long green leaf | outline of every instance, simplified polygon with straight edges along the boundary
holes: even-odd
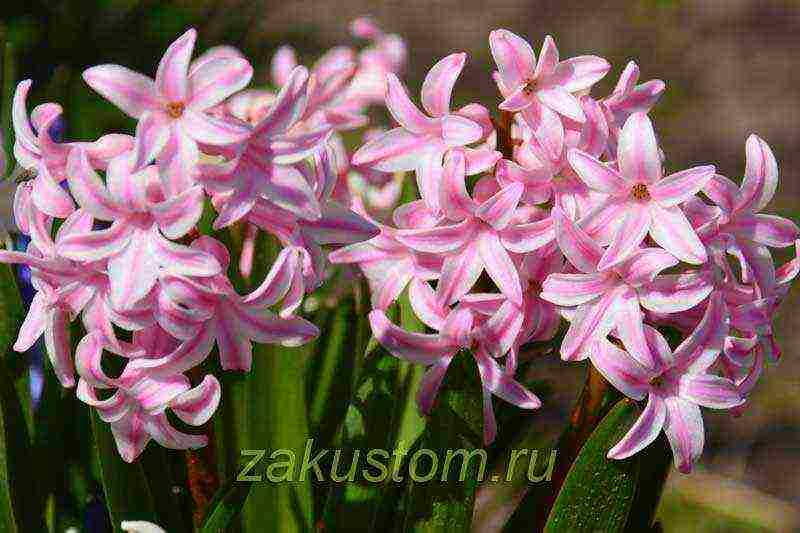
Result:
[[[431,532],[470,531],[475,493],[479,479],[485,475],[486,453],[481,447],[483,431],[482,394],[474,358],[468,352],[460,352],[450,365],[442,388],[438,393],[436,406],[431,414],[421,440],[419,458],[411,455],[408,474],[413,478],[409,488],[404,531]],[[436,475],[428,479],[431,472]]]
[[[249,482],[240,482],[233,479],[218,490],[209,506],[209,513],[202,526],[201,533],[223,533],[229,531],[229,527],[233,524],[236,518],[241,512],[251,491],[253,485]]]
[[[586,442],[568,474],[549,516],[545,529],[546,533],[589,532],[601,531],[611,533],[624,531],[636,491],[639,472],[639,456],[634,456],[624,460],[613,460],[606,457],[607,453],[627,432],[638,416],[638,411],[634,402],[626,399],[619,402],[601,422]]]

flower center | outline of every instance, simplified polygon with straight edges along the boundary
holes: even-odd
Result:
[[[649,384],[654,388],[661,388],[664,384],[665,380],[663,376],[664,375],[658,375],[650,380]]]
[[[534,92],[535,88],[535,80],[531,79],[529,79],[525,81],[525,85],[523,87],[523,93],[527,95],[531,95]]]
[[[646,200],[650,199],[649,191],[646,184],[642,183],[638,183],[633,186],[631,190],[633,197],[639,200]]]
[[[170,102],[166,104],[166,111],[169,116],[175,119],[180,118],[184,112],[185,106],[183,102]]]

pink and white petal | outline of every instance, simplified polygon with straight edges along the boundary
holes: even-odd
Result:
[[[617,266],[616,270],[628,284],[634,287],[639,287],[651,283],[660,272],[678,264],[678,260],[673,256],[667,252],[659,248],[641,248],[633,252],[627,259]]]
[[[18,143],[27,151],[34,155],[40,155],[37,138],[32,129],[28,117],[26,106],[27,95],[30,89],[32,82],[31,80],[23,80],[17,86],[14,94],[12,106],[12,120],[16,143]]]
[[[70,191],[80,206],[90,212],[94,217],[102,220],[111,221],[122,216],[123,212],[105,187],[99,176],[90,165],[86,152],[82,149],[78,148],[72,150],[67,162],[66,170]]]
[[[512,113],[521,111],[529,108],[537,102],[535,96],[531,94],[526,84],[521,85],[507,96],[497,107],[503,111],[512,112]]]
[[[583,91],[590,88],[607,74],[611,66],[609,62],[604,59],[597,56],[586,55],[570,58],[560,62],[555,69],[552,81],[558,84],[567,91],[571,93]]]
[[[652,371],[633,358],[626,352],[616,346],[606,339],[599,339],[592,351],[590,357],[592,364],[603,377],[626,396],[635,400],[642,400],[649,391],[649,382],[652,377]]]
[[[171,239],[179,239],[193,229],[201,217],[203,209],[204,193],[202,187],[197,185],[159,203],[151,205],[150,210],[157,222],[159,227],[165,236]]]
[[[443,357],[450,356],[458,349],[448,340],[439,335],[432,335],[406,331],[391,323],[382,310],[374,310],[368,314],[373,334],[383,347],[395,356],[414,363],[429,365],[434,364]]]
[[[453,356],[449,355],[441,358],[428,368],[422,378],[419,385],[416,396],[420,411],[424,415],[429,415],[433,408],[435,400]]]
[[[475,211],[475,216],[483,220],[497,230],[503,230],[511,221],[524,191],[524,185],[520,183],[513,183],[504,187],[498,192],[491,197],[480,204]]]
[[[58,254],[71,259],[81,261],[97,261],[120,253],[128,244],[131,234],[131,229],[125,221],[115,221],[109,228],[82,234],[73,234],[65,237],[55,246]]]
[[[593,273],[597,271],[597,266],[604,252],[602,248],[595,242],[573,221],[558,207],[553,207],[552,216],[555,222],[555,229],[556,239],[560,249],[570,263],[583,273]]]
[[[192,138],[202,143],[213,145],[228,145],[244,141],[251,133],[250,127],[245,123],[229,117],[219,118],[191,109],[186,109],[180,119],[181,128]]]
[[[162,357],[153,359],[147,358],[136,359],[129,362],[125,370],[134,376],[138,372],[151,375],[171,375],[184,372],[202,363],[209,355],[214,345],[216,331],[214,327],[207,325],[198,329],[195,334],[181,342],[173,351]]]
[[[641,306],[653,312],[670,314],[685,311],[694,307],[707,298],[714,288],[712,283],[708,276],[700,272],[689,271],[681,274],[671,274],[658,276],[650,283],[637,289]]]
[[[483,135],[483,128],[477,123],[469,119],[456,114],[450,114],[443,117],[441,124],[442,137],[445,143],[451,147],[458,147],[468,145],[477,142]]]
[[[289,290],[293,279],[297,273],[300,263],[299,249],[285,246],[278,255],[263,282],[242,300],[246,303],[256,307],[270,307],[282,299]]]
[[[38,173],[33,182],[32,192],[31,197],[35,206],[44,213],[50,216],[58,218],[65,218],[71,214],[75,209],[75,205],[71,197],[60,185],[54,178],[45,164],[40,164],[38,167]]]
[[[172,242],[162,237],[155,226],[150,233],[149,243],[152,256],[165,273],[171,273],[179,275],[205,277],[213,276],[221,272],[221,266],[215,257],[209,253]]]
[[[477,245],[480,258],[485,270],[494,283],[507,298],[518,305],[522,305],[522,288],[518,271],[507,251],[502,245],[499,238],[495,233],[484,231],[479,236]]]
[[[413,267],[408,262],[403,261],[394,263],[382,272],[377,284],[372,290],[372,302],[373,308],[384,310],[394,303],[408,284],[414,278]],[[362,267],[369,279],[371,269]]]
[[[637,295],[631,288],[627,288],[618,297],[615,314],[615,334],[621,341],[630,356],[646,367],[652,368],[656,365],[645,335],[644,326],[644,317],[640,307]]]
[[[422,85],[421,96],[423,106],[428,113],[433,116],[441,116],[447,114],[450,108],[451,95],[453,87],[463,68],[467,57],[465,53],[454,53],[440,60],[430,69]]]
[[[531,252],[541,248],[552,242],[555,238],[555,227],[552,217],[541,220],[524,224],[514,225],[510,225],[505,228],[499,233],[503,246],[509,251],[522,254]]]
[[[534,394],[528,390],[511,376],[504,372],[494,359],[478,351],[475,354],[475,360],[479,370],[483,387],[505,401],[524,409],[536,409],[540,408],[542,404],[539,398]]]
[[[659,203],[662,207],[668,207],[675,206],[684,202],[695,196],[700,190],[704,188],[711,178],[715,175],[716,169],[714,166],[699,166],[672,174],[663,178],[649,187],[649,191],[654,200]]]
[[[45,347],[54,372],[62,387],[69,388],[75,386],[75,372],[72,357],[69,330],[69,318],[66,310],[57,308],[47,314],[47,320],[44,335]]]
[[[394,128],[381,136],[361,146],[352,157],[352,165],[357,166],[364,166],[384,172],[408,171],[414,169],[418,166],[419,160],[428,150],[428,144],[425,137],[417,135],[402,128]]]
[[[502,357],[509,352],[517,339],[526,317],[518,306],[509,301],[505,301],[495,313],[483,324],[478,333],[482,347],[493,357]]]
[[[751,134],[746,141],[746,166],[744,179],[735,206],[737,210],[757,212],[764,208],[771,200],[777,188],[778,176],[778,169],[777,162],[772,151],[767,143],[757,135]]]
[[[512,89],[524,83],[533,78],[536,60],[534,52],[529,43],[519,36],[505,29],[491,31],[489,39],[491,52],[499,71],[504,85]]]
[[[582,360],[590,356],[595,342],[601,339],[605,339],[614,326],[618,297],[626,289],[624,286],[607,292],[600,298],[580,306],[574,316],[561,346],[561,356],[563,360],[568,361]]]
[[[49,308],[48,298],[41,292],[37,292],[33,298],[29,309],[17,336],[13,349],[18,352],[24,352],[31,348],[44,332],[44,331],[50,321],[49,314],[53,313]]]
[[[447,257],[444,261],[436,291],[436,297],[438,305],[443,306],[451,305],[470,291],[477,281],[485,266],[479,254],[477,243],[471,243],[459,252]]]
[[[678,397],[665,398],[667,413],[664,429],[673,452],[675,465],[681,473],[690,473],[694,463],[701,455],[705,442],[704,426],[700,409],[696,404]]]
[[[580,103],[576,97],[562,87],[556,86],[539,89],[535,94],[536,98],[545,106],[568,118],[578,122],[584,122],[586,118]]]
[[[494,413],[491,393],[488,388],[483,387],[482,391],[483,419],[483,436],[484,446],[488,446],[495,440],[497,433],[497,425]]]
[[[319,336],[319,329],[312,323],[300,317],[292,316],[274,316],[270,314],[266,314],[260,309],[256,309],[249,307],[236,310],[238,321],[238,331],[243,332],[255,342],[263,344],[270,343],[290,347],[296,347],[307,343]]]
[[[303,226],[304,230],[319,244],[349,244],[368,240],[379,234],[380,229],[365,218],[334,202],[328,202],[322,208],[322,217],[314,221],[304,221]]]
[[[502,154],[495,150],[488,148],[469,148],[465,147],[463,150],[466,158],[466,173],[469,175],[475,175],[481,173],[490,171],[502,158]]]
[[[111,302],[115,308],[123,311],[133,306],[147,295],[156,283],[159,272],[159,266],[152,255],[148,235],[141,231],[135,231],[123,251],[110,258],[108,264],[108,271],[111,287]]]
[[[746,400],[741,395],[735,384],[731,380],[711,374],[682,375],[679,384],[679,393],[680,397],[704,407],[716,409],[729,409],[742,404]]]
[[[760,244],[771,247],[786,247],[794,245],[795,241],[800,235],[800,230],[796,224],[791,220],[778,216],[758,213],[750,217],[739,217],[733,224],[735,233],[739,236],[752,240]]]
[[[138,411],[133,411],[128,413],[122,418],[111,423],[111,430],[115,440],[118,452],[123,460],[128,463],[132,463],[144,450],[151,438],[145,428],[144,421]]]
[[[150,436],[163,447],[180,450],[187,449],[197,449],[206,446],[208,442],[208,437],[204,435],[188,434],[179,431],[171,425],[165,413],[163,413],[153,416],[148,416],[144,418],[145,429]]]
[[[652,123],[647,115],[642,113],[635,113],[628,118],[623,127],[619,138],[618,153],[618,161],[621,174],[631,183],[638,183],[653,184],[662,178],[662,164],[659,153],[657,140],[653,128]]]
[[[298,64],[295,50],[291,46],[285,45],[280,47],[273,55],[270,64],[270,68],[271,80],[276,87],[283,87],[287,82],[292,71]]]
[[[89,68],[83,72],[82,77],[89,86],[124,112],[130,116],[137,119],[146,111],[160,108],[161,104],[159,97],[156,92],[155,85],[152,79],[146,76],[119,65],[107,64]]]
[[[396,237],[401,243],[417,251],[432,253],[443,253],[452,252],[462,247],[473,238],[475,231],[473,220],[467,220],[458,224],[429,228],[402,230],[398,231]]]
[[[440,191],[440,204],[446,216],[452,221],[461,221],[475,213],[476,204],[467,191],[465,179],[466,163],[464,153],[460,150],[450,150],[445,157],[442,175],[442,185]]]
[[[729,331],[727,307],[720,293],[713,293],[710,299],[702,320],[692,332],[674,351],[674,366],[682,372],[694,374],[702,373],[714,363],[724,346],[724,341]]]
[[[616,196],[621,196],[627,194],[630,189],[630,185],[626,179],[616,171],[589,154],[577,149],[571,149],[568,153],[568,161],[573,169],[584,183],[590,188],[599,192]]]
[[[273,165],[268,179],[262,181],[260,185],[263,195],[276,205],[303,219],[311,221],[320,219],[322,215],[321,207],[312,187],[296,168],[279,165]]]
[[[667,413],[667,409],[664,400],[657,396],[651,394],[643,412],[625,436],[608,452],[607,457],[613,459],[625,459],[637,453],[653,442],[657,438],[665,424]]]
[[[189,82],[191,90],[191,99],[187,107],[197,111],[202,111],[210,108],[220,103],[230,96],[245,88],[252,78],[253,68],[245,58],[219,57],[207,61],[194,69],[189,77]]]
[[[189,390],[178,395],[170,404],[170,409],[184,422],[190,425],[197,426],[204,424],[208,421],[216,410],[221,398],[221,387],[218,380],[213,375],[207,375],[201,383]]]
[[[552,36],[548,35],[544,39],[538,60],[535,69],[533,79],[538,80],[545,80],[554,73],[559,62],[559,52]]]
[[[415,169],[417,186],[421,197],[432,212],[438,214],[440,210],[439,199],[442,186],[442,181],[443,165],[442,158],[445,152],[445,147],[437,144],[432,144],[428,143],[424,150],[419,153],[414,157],[416,162]]]
[[[574,274],[551,273],[543,282],[540,297],[557,305],[569,307],[580,305],[594,300],[615,287],[619,283],[611,277],[600,273],[586,274],[582,273]]]
[[[188,69],[197,34],[196,30],[192,28],[187,31],[170,45],[159,63],[155,79],[155,86],[159,93],[170,102],[185,102],[189,95]]]
[[[645,206],[633,205],[627,211],[624,218],[616,225],[616,231],[609,246],[605,251],[596,268],[601,271],[607,270],[618,265],[630,257],[644,240],[652,224],[650,211]]]
[[[436,294],[430,284],[417,278],[413,278],[409,285],[408,295],[410,303],[415,315],[426,325],[435,330],[441,330],[447,315],[445,307],[437,302]]]
[[[423,134],[431,132],[436,126],[435,121],[423,114],[411,100],[403,84],[395,74],[389,73],[386,77],[386,91],[385,104],[391,115],[400,126],[410,132],[417,134]]]
[[[296,123],[305,112],[308,101],[308,90],[309,74],[307,69],[302,66],[297,66],[292,71],[287,82],[284,84],[266,116],[260,120],[256,126],[256,136],[271,136],[277,134],[284,133]]]
[[[707,253],[705,248],[680,207],[664,208],[651,201],[650,206],[651,221],[649,233],[655,242],[683,262],[697,265],[707,262]]]

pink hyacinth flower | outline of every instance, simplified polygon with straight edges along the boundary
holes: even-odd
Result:
[[[444,58],[433,66],[424,80],[421,92],[422,105],[429,115],[423,114],[410,99],[400,80],[393,74],[387,75],[386,106],[400,126],[365,144],[352,156],[352,163],[356,166],[368,166],[384,172],[391,172],[415,170],[418,185],[422,198],[435,213],[439,210],[439,191],[442,179],[442,158],[450,148],[464,147],[467,171],[470,175],[485,171],[493,167],[501,155],[490,147],[471,149],[465,148],[490,136],[491,128],[488,123],[488,113],[482,106],[471,104],[455,112],[450,111],[452,89],[465,64],[467,54],[457,53]]]
[[[213,145],[229,145],[243,141],[251,131],[248,126],[233,119],[213,116],[207,112],[247,85],[252,77],[253,69],[244,58],[229,53],[200,57],[198,63],[190,64],[197,34],[194,29],[190,29],[170,45],[159,63],[155,80],[122,66],[110,64],[91,67],[82,74],[87,84],[131,117],[139,120],[146,114],[151,115],[156,128],[164,130],[169,138],[164,151],[158,158],[175,182],[176,193],[184,189],[199,158],[198,143]]]
[[[728,410],[744,402],[734,382],[707,372],[720,353],[728,328],[725,318],[725,306],[720,297],[713,297],[703,319],[695,330],[672,352],[663,336],[653,328],[646,329],[650,356],[633,357],[605,339],[597,343],[591,361],[601,374],[628,397],[639,400],[647,396],[647,405],[638,420],[623,438],[608,453],[608,458],[623,459],[632,456],[654,441],[663,429],[673,450],[676,467],[683,473],[688,473],[702,452],[704,444],[704,428],[700,407]],[[647,366],[640,363],[641,359],[652,359],[653,365]]]
[[[585,117],[575,93],[586,91],[606,75],[611,66],[607,61],[597,56],[582,56],[560,61],[558,50],[552,37],[548,35],[544,40],[538,61],[529,43],[517,35],[505,29],[499,29],[491,32],[489,37],[491,52],[498,67],[498,74],[495,78],[505,99],[500,105],[500,109],[512,112],[525,111],[526,119],[532,118],[531,125],[537,124],[541,115],[543,106],[575,121],[583,122]]]
[[[599,265],[600,270],[608,269],[629,257],[649,234],[656,243],[682,261],[692,264],[701,264],[707,260],[706,250],[679,205],[695,196],[715,173],[715,166],[698,166],[663,177],[658,145],[650,119],[645,114],[635,113],[625,122],[619,142],[618,170],[590,155],[577,149],[571,150],[568,155],[571,166],[588,187],[608,197],[588,215],[587,230],[591,233],[593,227],[607,226],[611,231],[610,244],[604,253]]]

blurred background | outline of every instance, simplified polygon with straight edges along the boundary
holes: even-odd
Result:
[[[352,44],[347,22],[369,13],[388,31],[402,35],[409,47],[409,68],[405,77],[414,95],[430,65],[452,51],[467,51],[470,59],[456,89],[456,104],[478,101],[492,108],[500,101],[490,77],[492,63],[487,41],[488,31],[502,26],[527,37],[537,51],[546,33],[554,35],[563,58],[591,52],[609,59],[615,69],[595,90],[598,95],[606,94],[629,59],[637,60],[644,80],[658,77],[667,82],[667,92],[652,113],[670,166],[683,168],[713,162],[720,172],[738,181],[744,169],[744,141],[750,132],[758,133],[773,147],[781,169],[781,183],[770,210],[800,222],[800,3],[794,1],[708,0],[693,3],[664,0],[612,1],[530,0],[482,2],[475,0],[426,1],[308,0],[199,0],[171,2],[119,0],[26,1],[5,2],[0,17],[3,39],[12,45],[16,72],[5,71],[17,79],[32,78],[35,86],[29,106],[49,99],[65,105],[68,139],[94,139],[102,132],[131,129],[132,122],[86,87],[79,76],[84,68],[98,63],[117,63],[151,74],[165,47],[190,25],[199,29],[199,49],[223,43],[240,47],[256,67],[255,83],[268,82],[268,61],[279,44],[292,43],[307,64],[333,45]],[[776,333],[786,356],[780,365],[769,369],[740,419],[707,411],[707,444],[699,472],[687,477],[672,473],[660,511],[665,531],[800,531],[800,312],[800,290],[796,289],[777,320]],[[559,425],[579,390],[580,372],[553,364],[542,373],[560,376],[555,396],[542,416],[542,424]],[[790,250],[777,260],[787,260]]]

